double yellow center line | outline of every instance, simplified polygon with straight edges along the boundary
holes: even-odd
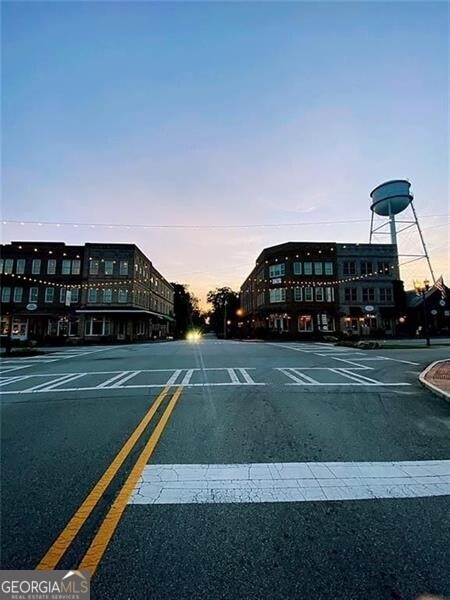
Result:
[[[57,565],[71,544],[99,501],[154,416],[171,389],[167,386],[158,396],[155,401],[104,473],[49,549],[36,568],[40,570],[55,569]],[[92,576],[97,568],[111,539],[135,487],[148,461],[152,455],[183,389],[181,385],[176,390],[166,408],[118,495],[100,526],[78,568],[89,570]]]

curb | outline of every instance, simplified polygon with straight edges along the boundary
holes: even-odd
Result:
[[[436,365],[441,363],[448,362],[448,358],[447,359],[435,361],[426,367],[420,374],[418,378],[421,384],[435,394],[444,399],[450,402],[450,393],[448,393],[426,380],[426,376],[429,371]]]

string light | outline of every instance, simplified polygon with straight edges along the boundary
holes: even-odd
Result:
[[[346,225],[352,223],[367,223],[367,218],[362,219],[318,221],[301,222],[293,223],[274,223],[218,224],[171,224],[156,224],[152,223],[140,224],[91,223],[73,222],[59,222],[47,221],[21,220],[7,219],[3,220],[3,225],[12,225],[17,224],[21,225],[54,226],[59,227],[63,226],[75,228],[82,227],[116,229],[217,229],[243,229],[266,228],[295,227],[316,225]],[[442,214],[430,214],[421,216],[422,219],[426,218],[449,217],[450,213]]]

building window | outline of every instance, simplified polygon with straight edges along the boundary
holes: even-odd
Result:
[[[45,303],[52,303],[54,300],[54,288],[52,287],[47,287],[45,290],[45,295],[44,299]]]
[[[333,317],[325,313],[322,313],[317,315],[318,327],[320,331],[325,332],[330,332],[335,331],[335,321]]]
[[[307,302],[312,302],[313,300],[313,288],[311,287],[305,287],[304,290],[304,301]]]
[[[313,320],[311,315],[303,315],[298,317],[298,331],[301,332],[312,332],[313,330]]]
[[[324,298],[324,291],[323,287],[316,287],[315,290],[315,297],[316,301],[321,302],[323,302]]]
[[[5,259],[4,266],[4,272],[5,274],[9,274],[13,273],[14,261],[13,259]]]
[[[61,271],[63,275],[69,275],[71,272],[71,260],[63,260],[62,263],[62,271]]]
[[[11,288],[9,287],[4,287],[2,288],[1,297],[1,301],[6,303],[9,302],[10,302],[11,292]]]
[[[29,288],[29,303],[36,303],[38,300],[38,287],[33,287]]]
[[[304,271],[304,275],[312,275],[313,271],[312,270],[312,262],[305,262],[303,265]]]
[[[15,287],[14,290],[13,298],[13,302],[18,303],[22,302],[23,296],[23,288],[21,287]]]
[[[335,297],[334,294],[334,288],[332,287],[326,287],[325,290],[325,297],[327,302],[334,302]]]
[[[371,261],[361,261],[361,274],[364,275],[371,275],[373,272],[373,266]]]
[[[363,302],[371,302],[375,301],[375,288],[362,288],[362,296]]]
[[[270,266],[269,269],[269,278],[277,278],[285,275],[285,266],[284,262],[279,264],[275,264]]]
[[[303,298],[302,288],[300,287],[295,287],[294,290],[294,301],[299,302],[301,302]]]
[[[286,302],[286,289],[284,288],[273,288],[269,290],[270,303]]]
[[[325,275],[333,275],[334,271],[332,262],[325,262],[324,265],[324,269]]]
[[[381,274],[389,274],[390,270],[390,264],[391,263],[382,261],[383,262],[378,262],[378,273]]]
[[[86,321],[86,336],[105,336],[110,334],[111,326],[109,318],[105,317],[88,317]]]
[[[343,264],[343,274],[346,275],[355,275],[356,273],[356,265],[355,261],[344,261]]]
[[[128,274],[128,261],[124,260],[121,260],[120,263],[120,275],[123,276],[127,276]]]
[[[97,301],[97,289],[93,288],[89,288],[88,293],[88,303],[96,303]]]
[[[118,296],[118,302],[121,303],[127,303],[128,301],[128,290],[124,289],[119,289]]]
[[[91,260],[90,263],[89,273],[92,275],[98,275],[99,271],[99,261],[97,260]]]
[[[322,275],[323,273],[323,266],[321,262],[315,262],[314,265],[314,273],[317,275]]]
[[[346,302],[357,302],[357,288],[351,287],[346,287],[344,290],[344,298]]]
[[[71,291],[71,303],[78,303],[79,301],[79,288],[72,288]]]
[[[18,259],[16,263],[16,273],[19,274],[24,274],[25,270],[25,259]]]
[[[103,302],[106,303],[111,303],[112,301],[112,289],[110,288],[108,288],[103,290]]]
[[[300,262],[294,262],[293,265],[293,273],[296,275],[302,275],[302,263]]]
[[[389,286],[385,288],[380,288],[379,291],[379,296],[380,302],[392,302],[392,290]]]
[[[79,275],[81,270],[81,261],[78,259],[74,259],[72,262],[72,271],[71,269],[72,274],[77,275]]]
[[[56,259],[49,259],[47,262],[47,274],[55,274],[56,272],[56,263],[57,263]]]
[[[0,273],[3,273],[4,259],[0,259]]]
[[[113,275],[114,264],[112,260],[105,260],[104,267],[105,276],[106,275]]]
[[[66,299],[66,289],[64,288],[60,288],[60,303],[65,303]]]
[[[32,274],[40,274],[41,268],[41,260],[39,259],[33,259],[32,264]]]

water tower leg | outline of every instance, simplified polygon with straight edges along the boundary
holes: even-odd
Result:
[[[413,212],[415,223],[417,227],[421,241],[424,253],[424,255],[427,261],[433,283],[436,281],[434,273],[425,243],[424,239],[419,223],[413,202],[411,201],[410,205]]]
[[[395,218],[394,214],[390,214],[389,217],[390,224],[391,244],[397,246],[397,234],[396,229]]]
[[[371,244],[372,243],[373,229],[374,213],[375,212],[371,211],[371,218],[370,229],[369,244]]]

